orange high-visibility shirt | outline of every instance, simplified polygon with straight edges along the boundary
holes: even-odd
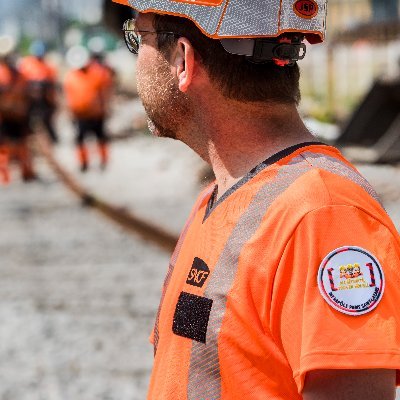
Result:
[[[19,70],[24,76],[28,81],[48,81],[53,82],[56,78],[56,70],[45,61],[33,56],[27,56],[21,60],[19,66]]]
[[[92,61],[88,66],[88,73],[91,74],[93,81],[97,81],[99,89],[99,95],[101,96],[104,107],[104,112],[107,111],[112,93],[113,85],[113,76],[110,68],[96,61]]]
[[[91,74],[93,74],[94,79],[98,79],[99,85],[103,87],[104,89],[109,90],[112,85],[113,78],[112,75],[111,70],[106,66],[96,61],[93,61],[89,64],[88,69]]]
[[[78,118],[100,118],[104,116],[105,108],[104,99],[102,95],[102,87],[98,77],[93,74],[92,75],[88,69],[70,70],[65,79],[64,86],[68,107],[73,114]]]
[[[282,151],[259,165],[213,204],[213,187],[206,189],[197,202],[172,256],[152,337],[155,349],[155,358],[148,398],[152,400],[220,399],[227,400],[259,399],[300,400],[306,374],[312,370],[381,368],[400,370],[400,244],[399,235],[371,187],[335,148],[320,144],[302,144]]]
[[[3,90],[9,85],[10,85],[12,79],[12,75],[10,70],[8,66],[2,63],[0,63],[0,88],[3,88]]]

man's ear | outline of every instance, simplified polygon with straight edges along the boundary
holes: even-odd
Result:
[[[176,49],[174,56],[173,65],[175,68],[175,73],[177,78],[179,90],[186,93],[191,84],[194,76],[196,60],[195,59],[195,51],[190,41],[183,37],[178,39]]]

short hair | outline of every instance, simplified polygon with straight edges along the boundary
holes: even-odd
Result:
[[[274,62],[258,63],[251,62],[246,56],[230,54],[223,47],[219,40],[210,38],[203,34],[197,26],[189,19],[175,16],[155,14],[153,25],[156,31],[175,32],[177,36],[158,34],[157,39],[158,48],[162,54],[168,57],[172,48],[176,43],[179,36],[185,37],[189,40],[200,57],[202,63],[209,74],[211,80],[218,86],[225,97],[244,102],[272,102],[290,104],[298,104],[300,100],[300,91],[299,86],[300,72],[297,64],[290,66],[277,66]]]

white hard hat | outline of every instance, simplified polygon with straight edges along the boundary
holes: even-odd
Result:
[[[106,48],[106,44],[104,39],[100,36],[96,36],[89,39],[88,44],[87,44],[90,51],[94,53],[100,53],[104,52]]]
[[[285,33],[291,32],[300,33],[304,35],[310,43],[319,43],[325,39],[325,34],[327,7],[327,0],[112,0],[115,2],[127,5],[141,12],[150,12],[173,15],[190,19],[209,37],[221,39],[244,38],[277,37]]]
[[[5,57],[7,56],[15,50],[16,46],[16,42],[15,38],[9,35],[1,35],[0,38],[0,57]]]
[[[84,47],[79,45],[71,47],[67,52],[66,55],[66,61],[69,66],[74,69],[80,69],[88,65],[90,58],[88,50]]]

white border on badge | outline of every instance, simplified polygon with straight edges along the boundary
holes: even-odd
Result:
[[[326,302],[333,308],[342,313],[353,316],[360,316],[372,311],[377,307],[382,298],[385,287],[385,279],[382,267],[375,256],[363,248],[355,246],[344,246],[334,250],[327,255],[321,263],[318,271],[317,280],[320,293]]]

